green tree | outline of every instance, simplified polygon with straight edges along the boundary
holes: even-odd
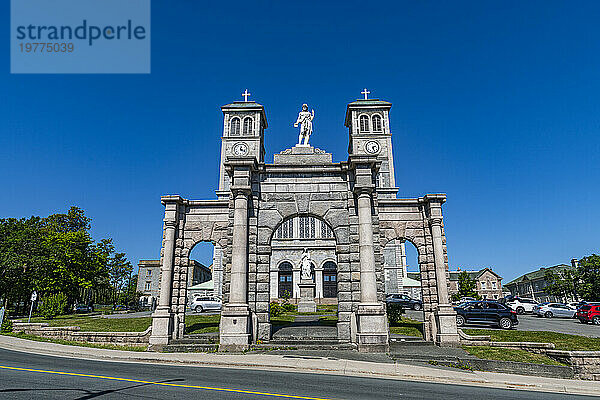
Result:
[[[585,301],[592,302],[596,302],[600,301],[600,255],[593,254],[579,260],[579,265],[577,268],[577,292]]]
[[[127,259],[125,253],[116,253],[108,259],[108,274],[111,285],[113,289],[113,303],[115,306],[119,299],[119,296],[123,291],[127,283],[133,268],[132,264]]]
[[[35,288],[34,280],[40,269],[45,263],[46,253],[43,243],[44,239],[44,220],[38,217],[16,219],[12,218],[6,219],[0,219],[0,298],[3,298],[5,303],[14,302],[23,302],[23,308],[17,311],[24,312],[32,292]]]
[[[573,298],[578,301],[577,285],[578,275],[577,270],[571,269],[566,269],[556,272],[547,269],[545,275],[546,285],[543,290],[549,294],[564,299]]]
[[[10,304],[24,304],[16,313],[23,313],[28,309],[31,292],[37,290],[41,298],[58,294],[64,295],[69,306],[79,300],[91,303],[94,293],[106,293],[111,301],[115,301],[115,291],[122,290],[132,268],[124,253],[116,253],[111,239],[104,239],[96,244],[90,233],[91,221],[80,208],[72,207],[64,214],[54,214],[45,218],[33,217],[26,219],[0,219],[0,297]]]
[[[459,291],[452,296],[453,301],[457,301],[464,297],[472,297],[478,299],[480,298],[476,290],[476,283],[470,276],[466,271],[459,272],[457,285]]]

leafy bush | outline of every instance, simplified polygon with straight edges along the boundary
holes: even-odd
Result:
[[[297,310],[297,305],[296,305],[289,303],[284,303],[282,306],[284,312],[296,312]]]
[[[400,322],[402,318],[404,311],[401,305],[397,303],[390,303],[388,304],[387,305],[387,312],[388,320],[390,324],[395,324]]]
[[[297,306],[293,304],[292,305],[289,301],[291,297],[291,293],[290,292],[286,290],[282,295],[283,301],[280,305],[283,311],[281,312],[293,312],[297,311]]]
[[[38,310],[42,316],[46,319],[52,319],[57,316],[65,313],[67,309],[68,305],[67,298],[62,292],[57,294],[49,295],[44,297],[42,302]]]
[[[275,317],[281,315],[284,311],[283,307],[278,303],[276,302],[271,302],[270,305],[270,317]]]
[[[0,333],[11,333],[13,329],[13,325],[11,320],[6,317],[5,317],[0,328]]]

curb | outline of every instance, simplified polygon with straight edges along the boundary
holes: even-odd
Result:
[[[36,354],[94,360],[119,362],[144,363],[242,369],[248,368],[265,370],[342,375],[429,382],[473,386],[482,386],[505,389],[515,389],[532,391],[592,395],[600,396],[600,389],[597,382],[514,375],[490,372],[450,370],[431,367],[399,364],[394,364],[312,357],[308,359],[298,356],[293,357],[280,355],[248,354],[247,355],[210,353],[169,353],[135,352],[81,347],[33,341],[0,335],[0,348],[12,351],[18,351]]]

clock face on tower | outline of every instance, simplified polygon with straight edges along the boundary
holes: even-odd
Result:
[[[233,155],[238,156],[244,156],[248,154],[249,149],[247,144],[245,143],[240,142],[233,145],[232,150]]]
[[[379,153],[380,149],[379,143],[375,141],[368,141],[365,145],[365,151],[370,154],[375,154]]]

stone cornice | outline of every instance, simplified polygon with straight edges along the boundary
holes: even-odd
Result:
[[[419,197],[419,201],[430,203],[438,203],[442,204],[446,201],[447,197],[445,193],[440,193],[438,194],[428,194],[420,198]]]

